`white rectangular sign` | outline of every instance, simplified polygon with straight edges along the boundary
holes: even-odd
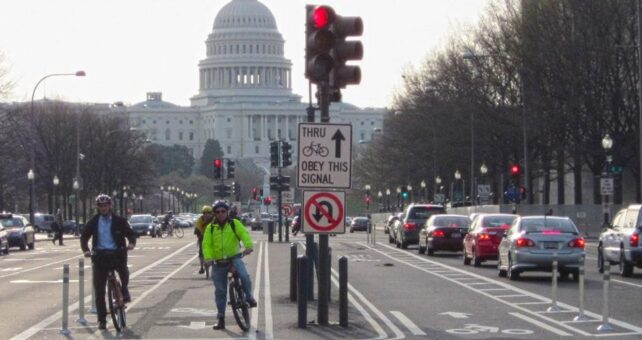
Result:
[[[298,134],[298,177],[297,186],[301,188],[351,188],[351,161],[352,139],[352,128],[351,124],[300,123]]]
[[[288,204],[294,203],[294,189],[291,188],[290,190],[282,192],[282,202],[283,204],[290,203]]]
[[[612,195],[614,191],[614,182],[613,178],[601,178],[600,181],[601,195]]]

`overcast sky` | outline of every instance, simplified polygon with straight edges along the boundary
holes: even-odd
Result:
[[[62,98],[71,101],[108,103],[120,101],[131,105],[144,100],[146,92],[163,91],[163,99],[181,105],[189,105],[189,100],[198,90],[198,62],[205,57],[205,41],[212,28],[216,14],[229,0],[1,0],[0,8],[0,50],[4,52],[11,79],[17,83],[10,100],[20,101],[29,100],[35,84],[43,75],[84,70],[88,74],[86,78],[52,77],[38,87],[36,97]],[[419,65],[426,55],[443,46],[449,36],[455,35],[475,24],[486,5],[486,0],[329,0],[318,3],[332,6],[339,15],[362,16],[364,23],[364,59],[358,63],[362,69],[362,85],[348,87],[344,92],[344,101],[363,107],[390,107],[393,91],[401,85],[401,72],[410,65]],[[293,91],[307,99],[307,80],[303,77],[305,4],[315,2],[295,0],[262,0],[271,10],[276,19],[278,28],[285,40],[285,57],[293,61]]]

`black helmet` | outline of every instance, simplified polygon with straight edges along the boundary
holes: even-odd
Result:
[[[97,205],[100,204],[111,203],[112,201],[110,196],[105,194],[100,194],[96,197],[95,201]]]

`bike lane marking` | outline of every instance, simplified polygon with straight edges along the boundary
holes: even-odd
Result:
[[[11,338],[11,340],[17,340],[28,339],[44,329],[49,325],[61,319],[62,317],[62,311],[59,311],[46,318],[19,334]],[[140,275],[148,270],[178,254],[189,247],[194,245],[190,242],[175,252],[149,265],[130,275],[130,284],[132,279]],[[78,301],[68,306],[68,312],[70,313],[75,312],[78,308],[79,302]],[[91,294],[84,296],[85,307],[91,303]],[[129,307],[134,304],[142,298],[142,294],[141,296],[133,300]],[[85,255],[80,255],[70,259],[72,259]]]
[[[406,315],[399,311],[390,311],[390,313],[394,315],[413,335],[419,335],[426,336],[427,334],[420,329],[414,322],[409,319]]]
[[[260,291],[261,279],[261,262],[263,258],[263,250],[264,242],[260,242],[257,262],[257,266],[255,274],[255,284],[253,292],[254,298],[258,301],[260,301],[259,295]],[[250,339],[256,339],[256,334],[258,331],[258,305],[257,308],[252,309],[249,336]]]
[[[268,340],[274,339],[273,320],[272,316],[271,295],[270,283],[269,268],[269,244],[265,244],[265,253],[264,262],[265,260],[264,269],[265,280],[264,289],[264,293],[265,297],[266,305],[264,309],[265,315],[265,339]]]
[[[392,259],[425,272],[429,273],[458,284],[463,287],[489,297],[494,300],[513,307],[533,316],[537,316],[549,322],[577,333],[586,336],[596,336],[596,333],[589,333],[574,327],[568,325],[561,321],[550,318],[540,313],[519,306],[530,303],[528,302],[511,302],[502,300],[491,294],[483,292],[465,283],[441,274],[434,274],[434,272],[426,270],[418,266],[400,259],[364,243],[359,242],[359,244]],[[430,260],[408,252],[400,250],[384,244],[378,245],[387,248],[396,253],[420,259],[427,263],[436,264],[444,268],[462,273],[466,273],[470,276],[493,283],[499,286],[508,288],[513,291],[534,299],[539,300],[537,304],[550,304],[551,299],[529,291],[509,285],[509,284],[491,279],[475,273],[470,272],[438,262]],[[634,332],[637,334],[642,334],[642,328],[626,322],[611,318],[609,318],[610,323]],[[579,312],[578,308],[558,301],[557,303],[559,307],[575,312]],[[602,315],[586,310],[583,312],[588,316],[594,319],[601,319]]]
[[[551,326],[538,320],[529,317],[520,313],[516,312],[509,312],[509,314],[532,324],[540,327],[551,332],[560,336],[571,336],[572,334],[566,332],[560,329]]]

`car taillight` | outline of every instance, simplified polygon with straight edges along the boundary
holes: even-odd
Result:
[[[432,236],[434,237],[441,238],[439,237],[444,237],[445,235],[444,231],[440,230],[435,230],[434,232],[433,230]]]
[[[578,248],[584,248],[585,246],[585,239],[583,238],[577,238],[575,239],[570,241],[568,244],[569,247]]]
[[[490,236],[489,234],[485,234],[481,233],[483,234],[478,234],[477,239],[480,240],[490,240]]]
[[[516,240],[516,243],[515,243],[517,247],[534,247],[535,245],[534,241],[531,240],[526,238],[520,238]]]
[[[405,230],[410,231],[415,229],[417,225],[416,223],[411,222],[407,222],[406,224],[405,222],[403,226]]]
[[[631,236],[630,241],[630,246],[633,247],[638,247],[639,243],[639,236],[638,232],[634,232]]]

